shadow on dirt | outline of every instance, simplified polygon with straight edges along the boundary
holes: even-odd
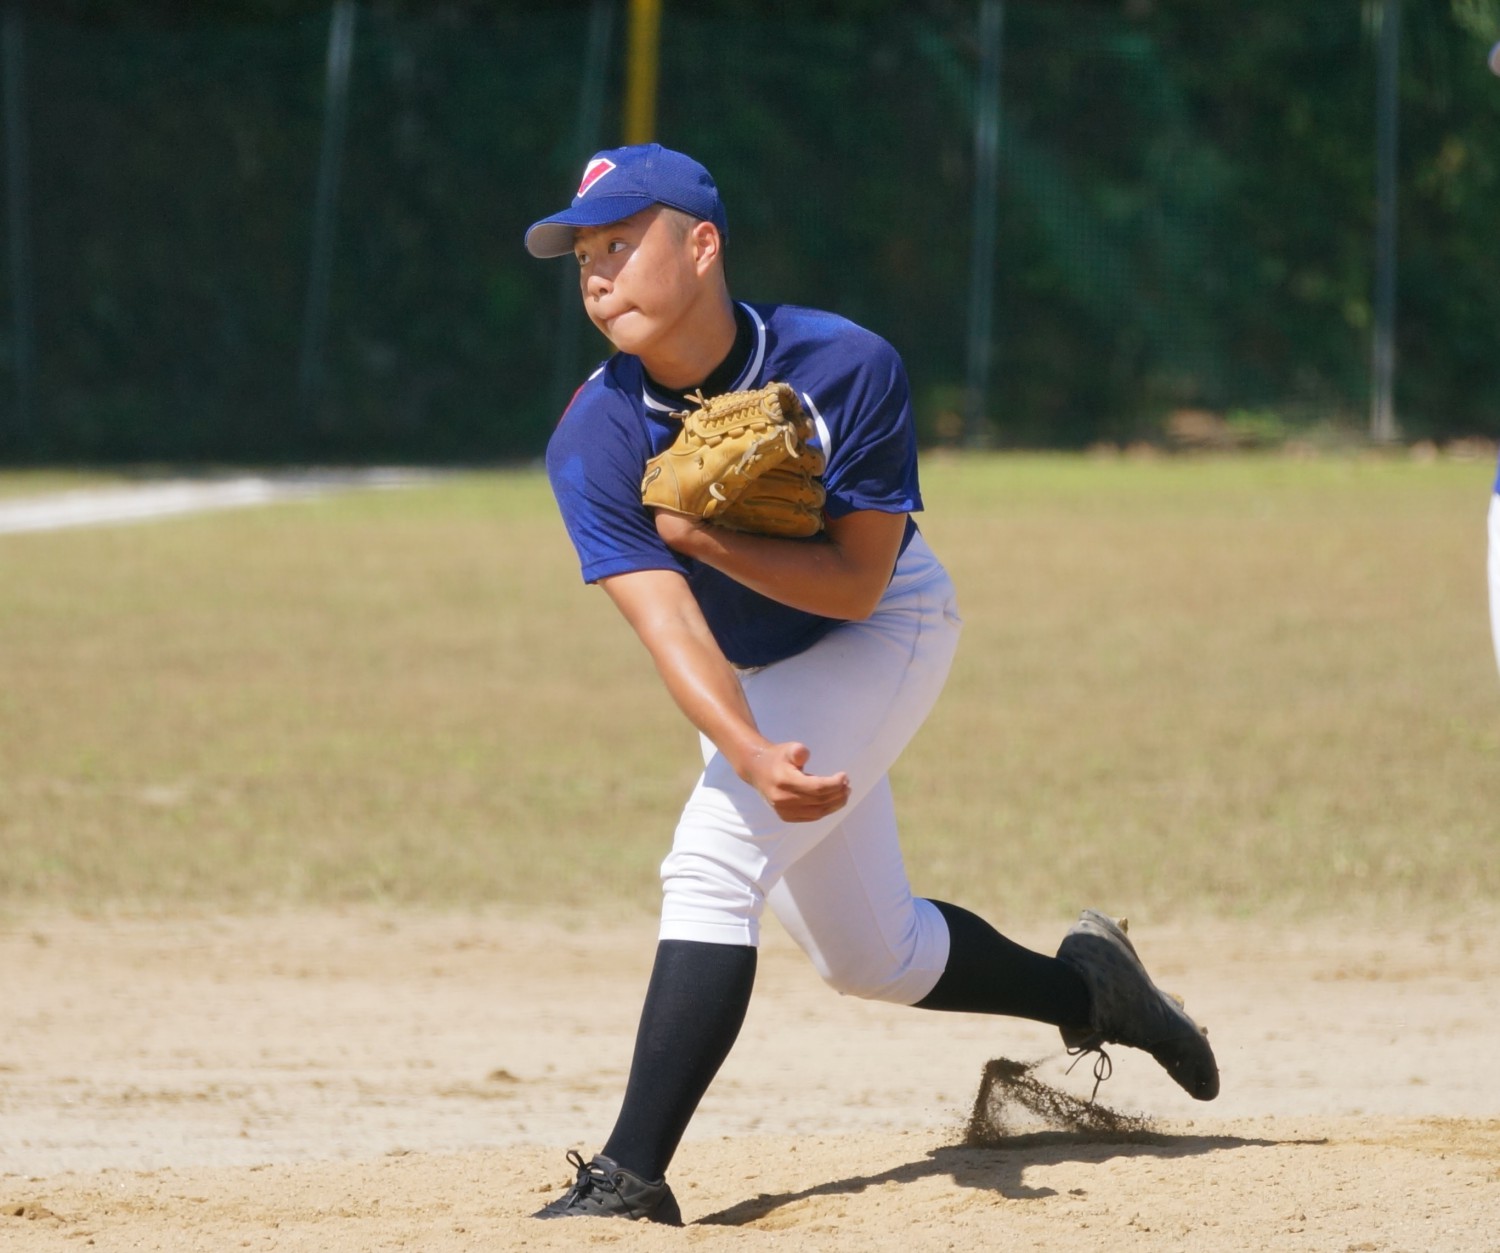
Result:
[[[1146,1117],[1119,1113],[1092,1101],[1084,1102],[1038,1080],[1031,1074],[1035,1064],[1000,1058],[987,1062],[962,1144],[932,1149],[923,1160],[906,1163],[878,1174],[831,1181],[794,1192],[761,1195],[697,1220],[699,1224],[737,1226],[762,1222],[780,1209],[810,1198],[854,1194],[886,1184],[907,1184],[938,1175],[950,1177],[959,1187],[990,1191],[1011,1199],[1038,1199],[1055,1195],[1055,1189],[1030,1187],[1022,1181],[1027,1168],[1070,1161],[1097,1165],[1115,1157],[1179,1159],[1220,1151],[1291,1144],[1323,1145],[1327,1140],[1282,1141],[1223,1135],[1176,1135],[1160,1133]]]
[[[1324,1140],[1286,1141],[1210,1135],[1162,1135],[1131,1132],[1128,1137],[1112,1139],[1095,1132],[1042,1132],[1017,1136],[1002,1147],[945,1146],[930,1151],[924,1159],[903,1164],[877,1174],[833,1180],[794,1192],[763,1194],[698,1219],[697,1224],[737,1226],[756,1224],[783,1208],[811,1198],[855,1194],[887,1184],[911,1184],[928,1177],[948,1176],[960,1187],[993,1192],[1008,1199],[1038,1199],[1056,1195],[1055,1189],[1030,1187],[1022,1181],[1027,1168],[1069,1161],[1099,1165],[1115,1157],[1173,1160],[1236,1149],[1279,1146],[1291,1143],[1322,1144]]]

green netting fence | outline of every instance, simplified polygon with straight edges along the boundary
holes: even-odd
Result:
[[[525,225],[564,203],[589,152],[620,141],[625,5],[412,11],[343,3],[300,20],[67,21],[13,2],[4,12],[6,248],[0,261],[0,462],[237,461],[493,461],[536,457],[571,389],[608,349],[580,319],[567,261],[536,263],[520,247]],[[911,371],[924,439],[1064,447],[1155,437],[1181,409],[1260,416],[1272,425],[1363,424],[1370,406],[1375,202],[1376,5],[1272,6],[1257,14],[1198,6],[1004,4],[992,273],[974,274],[975,116],[981,107],[978,5],[927,7],[879,20],[708,17],[667,5],[657,137],[696,154],[716,173],[730,209],[730,282],[744,298],[812,303],[850,315],[896,343]],[[1467,3],[1406,5],[1402,58],[1397,408],[1404,434],[1431,438],[1500,434],[1500,83],[1483,68],[1489,7]],[[968,396],[974,283],[992,283],[988,384],[977,410]]]

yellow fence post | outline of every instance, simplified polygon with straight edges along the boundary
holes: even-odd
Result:
[[[631,145],[651,142],[655,136],[661,14],[661,0],[631,0],[625,111],[625,143]]]

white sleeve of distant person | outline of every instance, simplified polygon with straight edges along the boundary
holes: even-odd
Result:
[[[1497,665],[1500,666],[1500,492],[1496,492],[1491,499],[1488,518],[1488,576],[1491,625]]]

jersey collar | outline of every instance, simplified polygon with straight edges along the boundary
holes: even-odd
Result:
[[[752,344],[746,365],[734,381],[726,390],[731,391],[745,390],[759,375],[764,363],[766,352],[766,328],[763,320],[751,306],[742,302],[736,302],[737,306],[748,315],[752,329]],[[642,402],[648,410],[665,414],[682,411],[685,397],[654,385],[642,370]]]

